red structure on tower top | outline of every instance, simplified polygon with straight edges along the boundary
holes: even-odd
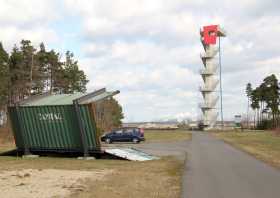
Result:
[[[209,26],[204,26],[202,30],[201,31],[202,40],[204,45],[211,45],[209,44],[215,45],[216,43],[217,37],[224,37],[225,35],[224,29],[223,31],[219,26],[220,25],[207,25]]]
[[[203,29],[204,44],[208,45],[211,44],[216,44],[216,40],[217,36],[218,26],[216,25],[211,25],[209,26],[204,26]]]

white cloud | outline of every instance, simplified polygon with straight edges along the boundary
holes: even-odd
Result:
[[[201,80],[198,74],[198,70],[203,67],[198,54],[203,50],[199,40],[199,29],[202,25],[216,23],[221,24],[228,31],[228,37],[222,40],[223,72],[223,87],[225,91],[225,100],[226,118],[231,119],[235,113],[242,113],[246,105],[246,99],[244,93],[244,87],[248,81],[258,83],[267,74],[278,71],[278,47],[277,40],[280,33],[279,25],[280,19],[275,9],[279,5],[278,1],[259,1],[255,0],[235,1],[214,1],[210,2],[205,0],[193,1],[168,0],[164,2],[160,0],[150,1],[143,0],[101,1],[76,1],[70,0],[65,3],[71,10],[83,19],[83,33],[86,44],[82,46],[85,54],[82,64],[92,80],[90,87],[97,86],[108,86],[123,91],[119,97],[123,105],[128,119],[138,119],[142,120],[173,115],[191,115],[196,114],[198,101],[200,97],[197,88]]]
[[[57,18],[58,18],[58,12],[55,12],[55,8],[57,8],[54,3],[56,1],[50,0],[39,0],[41,1],[33,0],[23,0],[19,1],[15,0],[1,0],[0,13],[0,24],[16,24],[20,26],[25,26],[23,25],[29,26],[34,23],[36,24],[40,24],[48,22]]]
[[[51,0],[50,1],[44,0],[40,1],[32,0],[24,0],[20,1],[12,0],[0,0],[0,21],[1,29],[0,34],[1,40],[4,44],[6,49],[11,50],[14,44],[18,43],[21,39],[28,39],[35,43],[36,46],[40,42],[45,42],[49,43],[58,41],[58,36],[54,29],[48,26],[52,21],[57,20],[59,16],[58,12],[54,12],[57,7],[55,1]]]
[[[278,39],[280,32],[279,1],[273,0],[235,0],[215,1],[199,0],[194,1],[174,0],[84,0],[46,1],[37,1],[33,0],[25,1],[1,1],[0,11],[1,39],[8,48],[23,38],[31,40],[36,43],[41,41],[61,45],[63,35],[71,33],[71,37],[64,37],[63,43],[71,43],[74,39],[79,45],[66,45],[74,48],[68,50],[80,52],[79,61],[91,81],[88,88],[107,86],[113,89],[120,89],[121,93],[118,97],[124,108],[126,120],[145,120],[169,117],[196,117],[198,113],[197,104],[201,98],[197,88],[202,81],[198,73],[199,69],[203,67],[199,55],[202,50],[199,35],[199,28],[206,24],[219,23],[227,30],[227,37],[222,39],[222,53],[224,100],[225,104],[225,117],[230,120],[234,114],[242,114],[246,109],[246,98],[243,91],[247,82],[258,83],[267,75],[273,73],[279,73],[279,48]],[[66,30],[62,22],[60,28],[53,24],[62,19],[67,24],[71,23],[70,19],[77,19],[82,30],[74,31],[78,24],[73,24],[73,31]]]
[[[182,59],[184,53],[179,53],[181,49],[168,49],[164,47],[155,45],[150,43],[140,42],[130,44],[117,42],[106,48],[107,50],[103,56],[83,59],[80,63],[90,79],[94,79],[90,82],[89,89],[93,89],[96,87],[108,87],[112,89],[119,89],[121,92],[119,99],[124,108],[126,120],[155,120],[164,115],[174,114],[178,113],[178,107],[180,108],[180,112],[185,111],[185,113],[198,105],[186,99],[194,97],[200,78],[198,74],[182,64],[186,63],[185,59]],[[96,52],[97,48],[94,46],[92,51]],[[166,54],[164,58],[161,54]],[[173,50],[177,51],[176,54]]]
[[[44,41],[45,43],[56,42],[58,41],[58,37],[55,31],[51,29],[38,27],[33,27],[29,29],[20,29],[14,26],[9,26],[11,27],[4,27],[0,33],[1,40],[2,40],[5,47],[9,50],[13,47],[13,45],[18,43],[23,39],[32,40],[33,44],[38,45],[39,43]]]

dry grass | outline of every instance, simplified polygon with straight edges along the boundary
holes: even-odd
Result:
[[[214,133],[215,136],[222,139],[226,142],[230,143],[234,146],[239,148],[270,164],[276,167],[280,168],[280,137],[278,136],[273,135],[273,133],[269,132],[223,132],[219,133]]]
[[[185,130],[145,130],[145,137],[147,142],[165,142],[185,140],[190,140],[191,138],[191,133]]]
[[[97,180],[93,177],[82,182],[83,189],[75,191],[70,197],[93,197],[97,198],[110,197],[114,198],[129,197],[140,198],[144,197],[175,198],[180,197],[181,177],[183,166],[183,162],[174,158],[170,157],[159,160],[142,162],[133,162],[121,160],[98,160],[90,161],[78,160],[75,158],[56,158],[42,157],[34,159],[25,159],[18,157],[0,157],[0,167],[1,171],[24,170],[30,169],[37,170],[57,169],[64,170],[101,171],[111,171],[111,173],[106,175],[103,180]]]
[[[115,171],[104,179],[96,182],[90,180],[86,181],[88,185],[87,189],[83,192],[73,194],[72,197],[89,198],[93,197],[100,198],[106,197],[115,198],[119,198],[123,197],[132,198],[154,197],[161,198],[179,198],[180,196],[181,175],[183,166],[183,163],[174,159],[168,159],[159,160],[146,162],[131,162],[128,164],[121,166],[117,166]]]
[[[99,171],[111,171],[101,180],[97,180],[93,177],[82,181],[80,181],[83,188],[73,192],[70,196],[70,198],[77,197],[92,197],[99,198],[110,197],[115,198],[127,197],[140,198],[144,197],[173,198],[180,198],[181,178],[183,166],[183,162],[172,157],[164,158],[160,160],[141,162],[134,162],[122,160],[93,160],[95,161],[78,160],[75,158],[65,158],[43,157],[32,159],[17,157],[0,157],[0,171],[44,170],[54,169],[55,170],[69,170],[90,171],[94,172]],[[145,134],[148,141],[174,141],[182,139],[188,139],[192,136],[186,132],[180,131],[158,131],[148,132]],[[0,136],[0,152],[14,148],[13,139],[2,133],[3,136]]]

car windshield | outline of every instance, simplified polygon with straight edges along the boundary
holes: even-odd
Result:
[[[133,129],[127,129],[126,128],[125,133],[133,133]]]
[[[124,132],[122,130],[118,130],[113,132],[116,134],[122,134]]]

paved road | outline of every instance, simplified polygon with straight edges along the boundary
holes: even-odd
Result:
[[[103,149],[110,148],[127,148],[132,147],[157,156],[174,156],[181,160],[185,160],[187,149],[190,145],[190,141],[186,140],[188,141],[165,142],[152,142],[136,144],[130,143],[123,144],[123,143],[105,144],[104,143],[102,147]]]
[[[214,138],[209,134],[201,132],[195,132],[188,148],[188,159],[184,175],[182,198],[193,198],[273,198],[280,197],[280,171],[275,169],[264,163],[255,159],[247,154],[232,147]]]

